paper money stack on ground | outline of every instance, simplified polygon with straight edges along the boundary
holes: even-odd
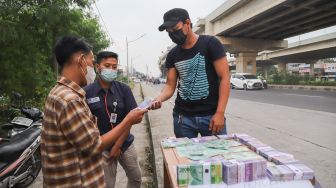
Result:
[[[306,180],[314,178],[314,172],[308,167],[302,164],[291,155],[287,153],[280,152],[271,147],[248,135],[244,134],[234,134],[230,135],[203,137],[190,139],[186,138],[167,138],[162,141],[163,148],[176,148],[179,157],[185,157],[190,160],[190,164],[181,164],[176,166],[176,173],[178,186],[196,185],[223,184],[231,185],[245,182],[249,182],[258,180],[268,178],[272,181],[279,181]]]

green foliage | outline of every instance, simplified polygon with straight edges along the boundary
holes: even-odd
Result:
[[[303,77],[298,76],[300,75],[293,74],[289,74],[287,73],[282,75],[284,75],[284,83],[291,85],[295,85],[299,83],[302,78]]]
[[[269,84],[291,85],[304,85],[323,86],[336,86],[336,81],[316,81],[316,78],[308,75],[302,76],[296,74],[282,73],[275,72],[268,81]]]
[[[53,47],[59,37],[69,34],[78,35],[86,38],[88,42],[92,44],[95,52],[108,47],[109,43],[106,36],[99,25],[98,19],[90,13],[93,1],[89,0],[48,0],[38,1],[16,0],[14,1],[1,1],[0,6],[0,44],[1,48],[0,53],[0,96],[10,95],[11,91],[16,91],[22,93],[25,97],[28,103],[41,108],[44,104],[45,98],[57,79],[56,63],[52,53]]]
[[[126,84],[132,89],[134,88],[134,83],[132,79],[128,79],[130,80],[128,81],[126,76],[119,75],[116,80],[118,81]]]

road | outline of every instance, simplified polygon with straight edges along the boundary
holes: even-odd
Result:
[[[231,98],[258,102],[263,103],[279,105],[298,108],[314,110],[326,112],[336,113],[336,92],[316,91],[287,90],[275,89],[268,89],[266,90],[247,90],[249,91],[241,90],[231,90]]]
[[[267,90],[255,90],[251,91],[237,90],[232,90],[226,111],[227,123],[227,128],[229,133],[246,133],[256,138],[280,151],[292,154],[299,160],[313,169],[319,182],[321,183],[322,187],[331,188],[336,188],[336,144],[335,140],[336,126],[336,93],[330,92],[279,90],[269,89]],[[144,88],[151,97],[156,97],[164,85],[147,85],[143,84]],[[169,112],[163,114],[171,114],[176,94],[164,105],[170,106]],[[173,118],[166,115],[163,117],[156,117],[164,121],[165,118]]]
[[[230,99],[238,99],[251,101],[269,104],[273,104],[278,105],[299,108],[313,110],[325,112],[336,113],[336,92],[318,91],[312,91],[290,90],[273,89],[259,90],[236,90],[232,89],[230,95]],[[164,85],[160,84],[161,85],[152,85],[152,87],[157,88],[157,93],[162,89]],[[175,94],[170,101],[173,102],[176,96],[176,91]]]

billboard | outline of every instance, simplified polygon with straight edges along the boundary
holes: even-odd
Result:
[[[336,72],[336,63],[325,63],[324,66],[324,70],[325,72],[334,73]]]

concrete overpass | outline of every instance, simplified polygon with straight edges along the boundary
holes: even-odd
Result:
[[[289,44],[288,47],[289,48],[268,52],[261,52],[257,57],[257,63],[265,61],[271,61],[285,63],[300,63],[308,61],[314,61],[320,59],[331,58],[336,57],[336,32],[328,34],[308,39],[293,43]]]
[[[314,76],[314,68],[313,64],[319,59],[331,58],[336,57],[336,32],[316,37],[289,44],[288,48],[274,51],[266,51],[259,53],[256,59],[259,66],[266,66],[274,64],[278,64],[279,71],[285,71],[287,63],[311,63],[311,69],[310,74]]]
[[[229,53],[236,54],[237,60],[237,72],[247,72],[256,73],[256,61],[257,53],[266,50],[277,50],[287,48],[289,44],[284,39],[301,34],[336,25],[336,1],[332,0],[242,0],[228,0],[206,17],[198,21],[195,26],[194,31],[199,34],[207,34],[217,36],[225,46]]]

